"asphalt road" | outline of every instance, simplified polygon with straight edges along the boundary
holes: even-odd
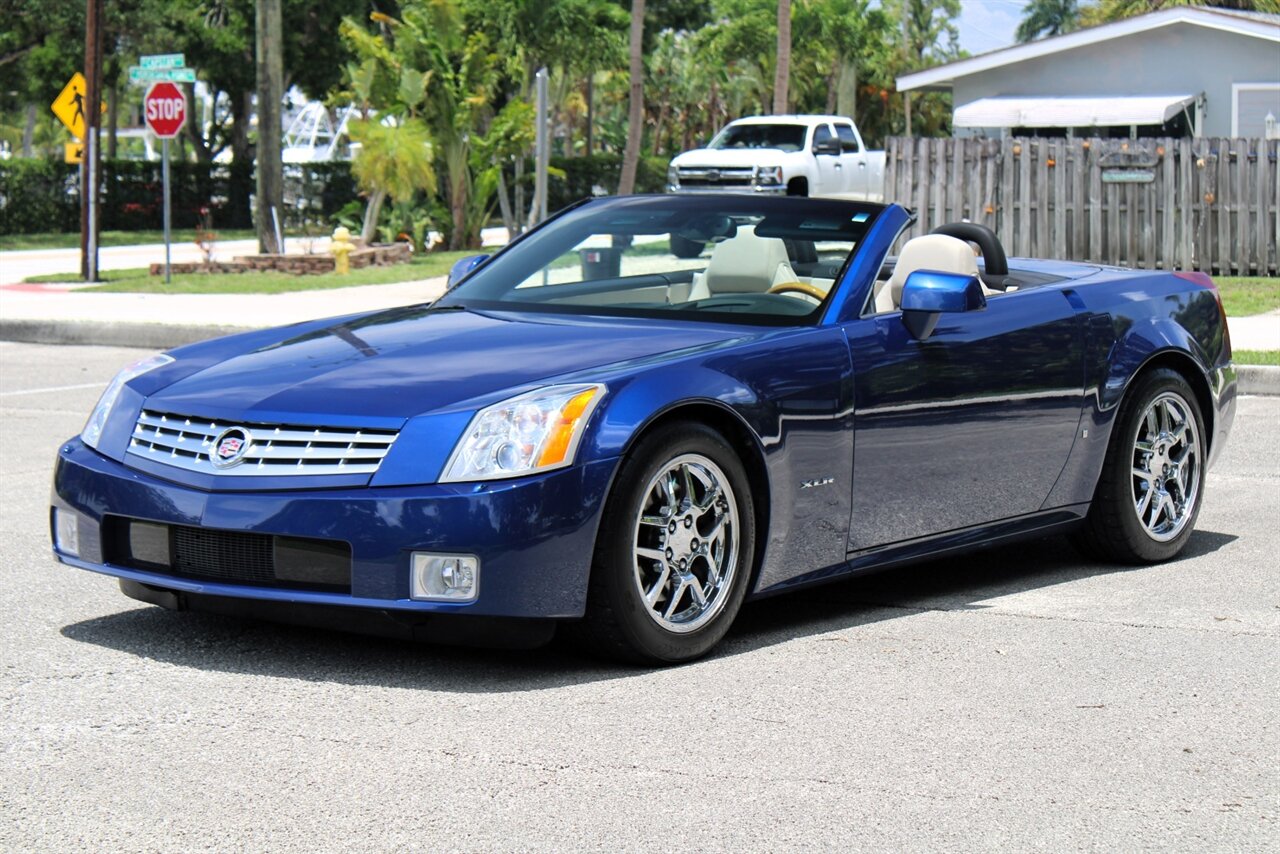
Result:
[[[274,851],[588,849],[709,850],[1277,850],[1280,841],[1280,458],[1274,451],[1280,398],[1244,398],[1226,457],[1210,473],[1205,507],[1185,558],[1165,566],[1132,569],[1086,563],[1058,538],[857,580],[748,606],[718,655],[690,666],[654,671],[612,667],[558,647],[523,654],[419,646],[217,617],[171,613],[125,599],[110,579],[55,564],[47,544],[47,492],[57,443],[78,430],[106,379],[139,351],[0,343],[0,750],[0,850]]]

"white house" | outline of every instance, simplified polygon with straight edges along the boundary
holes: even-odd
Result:
[[[1043,135],[1090,135],[1264,137],[1268,114],[1280,120],[1280,15],[1194,7],[1173,8],[999,50],[898,77],[898,91],[951,91],[953,98],[953,125],[956,136]]]

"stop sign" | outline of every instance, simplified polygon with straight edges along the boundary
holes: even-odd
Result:
[[[171,82],[160,82],[152,85],[148,90],[144,98],[144,115],[147,126],[158,138],[165,139],[176,137],[186,121],[186,100],[181,90]]]

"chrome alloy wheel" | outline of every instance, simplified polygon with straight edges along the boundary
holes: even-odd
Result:
[[[738,504],[727,476],[713,461],[699,454],[683,454],[669,461],[648,483],[634,527],[634,581],[649,616],[667,631],[682,633],[692,632],[712,620],[723,609],[738,569],[739,537]]]
[[[1139,421],[1133,441],[1132,494],[1134,510],[1146,534],[1155,541],[1166,542],[1175,539],[1194,515],[1200,483],[1201,445],[1195,418],[1186,400],[1176,393],[1166,392],[1155,398]]]

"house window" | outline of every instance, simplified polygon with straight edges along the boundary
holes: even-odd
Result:
[[[1265,136],[1265,120],[1269,112],[1280,124],[1280,83],[1235,83],[1233,87],[1231,132],[1233,137],[1242,138],[1261,138]]]

